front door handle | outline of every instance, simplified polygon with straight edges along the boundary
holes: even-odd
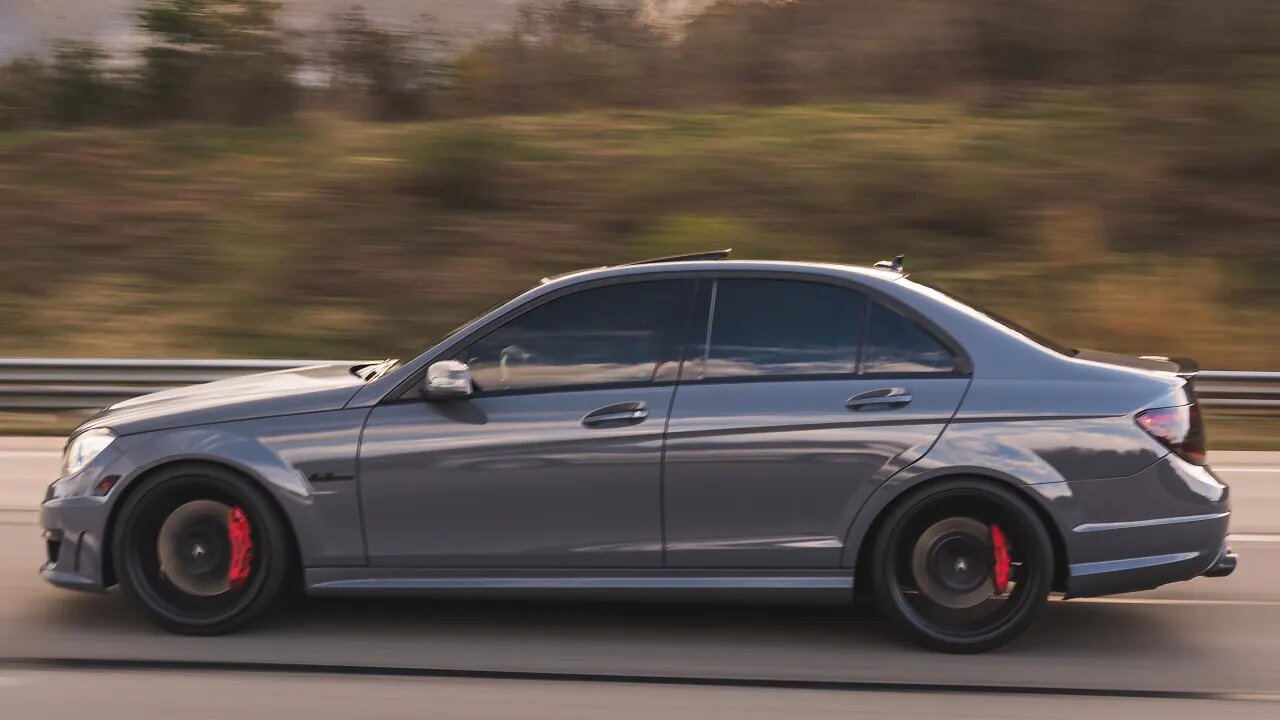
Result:
[[[845,406],[852,410],[859,410],[875,408],[890,409],[905,406],[913,400],[907,388],[893,387],[874,390],[857,394],[847,400]]]
[[[582,418],[581,422],[584,426],[593,427],[605,425],[624,424],[633,425],[644,421],[648,416],[648,411],[644,402],[638,401],[620,403],[603,407],[589,413]]]

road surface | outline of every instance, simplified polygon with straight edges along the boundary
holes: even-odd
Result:
[[[0,681],[0,718],[169,717],[194,701],[201,717],[460,717],[597,718],[605,714],[617,717],[777,718],[785,714],[812,717],[1066,718],[1089,714],[1102,717],[1280,717],[1280,453],[1219,454],[1211,460],[1233,488],[1237,511],[1233,543],[1242,556],[1240,571],[1227,579],[1199,580],[1118,598],[1052,602],[1035,628],[1009,648],[981,656],[960,658],[929,653],[905,644],[874,615],[845,608],[353,600],[301,600],[255,630],[225,638],[188,638],[163,634],[142,621],[119,594],[84,595],[47,588],[34,574],[43,552],[33,509],[56,468],[59,441],[0,439]]]

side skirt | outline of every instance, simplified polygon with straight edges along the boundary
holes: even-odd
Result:
[[[484,597],[507,598],[658,601],[769,602],[844,604],[853,600],[853,574],[847,570],[785,571],[697,570],[612,571],[606,570],[493,570],[495,569],[359,568],[310,568],[305,571],[306,592],[314,596],[427,597]]]

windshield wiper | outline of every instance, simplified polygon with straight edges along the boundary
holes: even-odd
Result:
[[[387,359],[379,363],[360,366],[353,368],[352,372],[366,382],[375,380],[398,367],[400,363],[398,359]]]

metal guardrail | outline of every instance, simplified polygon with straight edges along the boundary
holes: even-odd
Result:
[[[329,360],[73,359],[0,358],[0,411],[86,411],[100,408],[147,393],[253,373],[290,369],[317,364],[354,362]],[[1196,384],[1201,401],[1206,407],[1225,410],[1280,410],[1280,372],[1204,371],[1197,378]]]
[[[1203,371],[1196,377],[1196,389],[1203,405],[1210,408],[1258,409],[1280,410],[1280,372],[1216,371]]]
[[[348,362],[327,360],[216,360],[182,359],[72,359],[0,358],[0,411],[87,411],[99,409],[124,400],[153,392],[255,373],[283,370],[319,364]]]

